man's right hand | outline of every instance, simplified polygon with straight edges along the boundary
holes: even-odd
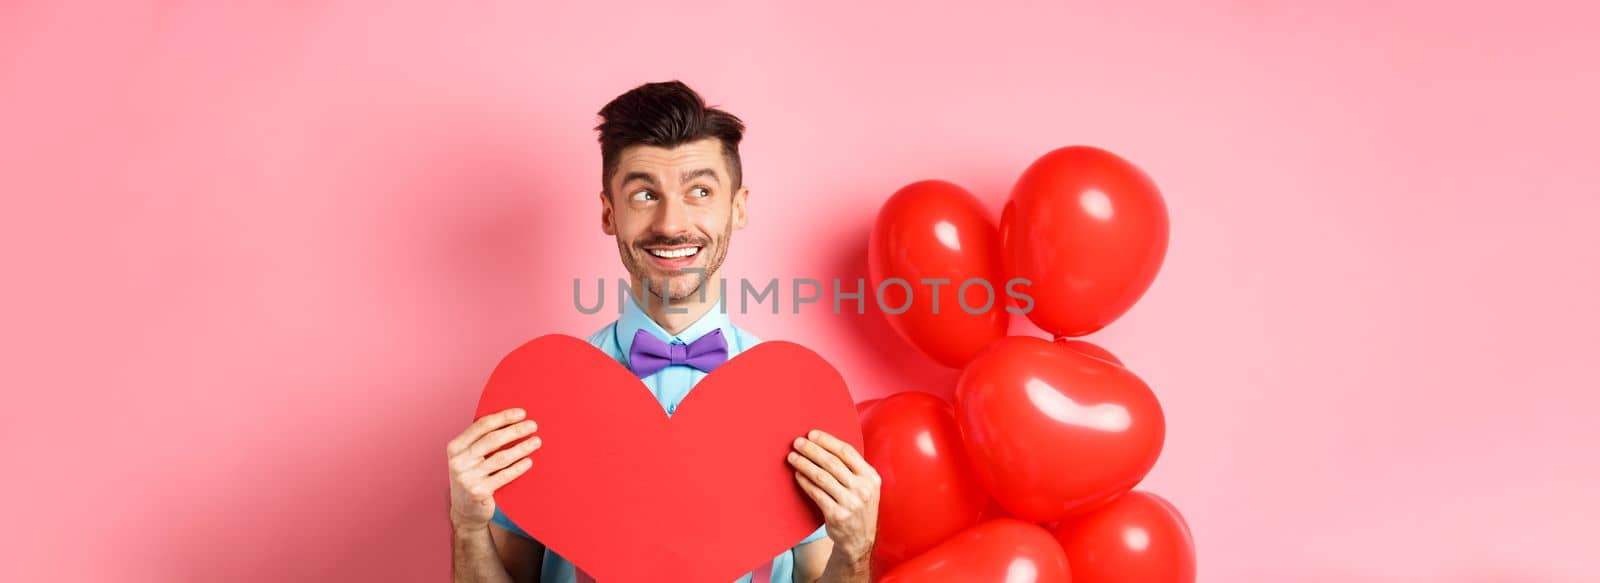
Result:
[[[521,408],[511,408],[479,418],[447,445],[451,498],[450,516],[453,526],[459,530],[486,529],[495,514],[494,492],[525,472],[532,463],[526,456],[541,447],[541,438],[534,436],[498,453],[493,453],[507,444],[534,433],[538,427],[533,420],[523,420],[525,413]]]

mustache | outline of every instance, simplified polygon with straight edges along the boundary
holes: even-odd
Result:
[[[707,239],[684,235],[675,237],[643,239],[635,242],[634,246],[641,250],[651,246],[687,246],[708,247],[710,241]]]

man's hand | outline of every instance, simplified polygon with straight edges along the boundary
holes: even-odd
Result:
[[[505,445],[536,431],[538,425],[532,420],[523,421],[526,412],[515,407],[479,418],[447,445],[451,499],[450,518],[457,531],[485,530],[495,514],[494,492],[525,472],[532,463],[526,456],[540,447],[541,439],[535,436],[493,455],[489,455]]]
[[[797,482],[823,512],[827,533],[835,545],[829,561],[829,571],[840,568],[859,573],[866,573],[875,539],[881,477],[851,445],[822,431],[813,430],[806,437],[797,439],[787,461],[795,468]]]

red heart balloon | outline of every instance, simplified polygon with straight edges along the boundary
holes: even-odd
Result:
[[[1082,336],[1101,329],[1127,311],[1149,287],[1161,265],[1168,245],[1169,227],[1166,206],[1154,182],[1134,165],[1110,152],[1084,145],[1053,150],[1028,167],[1014,186],[1002,214],[1000,226],[1006,277],[1027,278],[1031,283],[1027,290],[1036,303],[1026,315],[1038,326],[1056,336]]]
[[[901,564],[882,578],[879,583],[967,582],[1068,583],[1072,581],[1067,557],[1048,531],[1037,525],[1009,518],[1002,518],[983,523],[957,534],[927,552]]]
[[[952,368],[960,367],[991,342],[1005,335],[1009,321],[1005,283],[1002,279],[997,229],[981,203],[968,191],[950,182],[930,180],[913,183],[894,193],[881,208],[869,238],[868,251],[871,285],[892,328],[904,339],[936,362]],[[924,284],[922,279],[947,280],[946,284]]]
[[[988,504],[980,515],[980,522],[985,522],[996,519],[1003,518],[1016,518],[1007,514],[1004,508],[1002,507],[991,497]]]
[[[882,478],[877,531],[873,553],[874,571],[880,571],[926,551],[952,535],[976,524],[990,499],[969,467],[952,408],[943,398],[917,391],[907,391],[884,398],[862,416],[865,459],[876,469]]]
[[[877,398],[856,402],[855,406],[858,416],[865,415],[865,413],[877,404],[882,399],[878,398]]]
[[[986,350],[964,370],[957,383],[957,417],[973,466],[986,488],[1010,515],[1033,522],[1054,521],[1133,488],[1152,467],[1164,443],[1164,418],[1157,399],[1144,382],[1127,369],[1035,337],[1007,337]]]
[[[531,341],[507,355],[494,370],[479,402],[477,416],[513,407],[525,408],[545,445],[530,457],[533,467],[495,493],[496,504],[528,533],[599,580],[614,583],[641,581],[730,581],[759,567],[821,526],[821,514],[799,488],[785,459],[794,439],[813,429],[824,430],[860,449],[863,443],[850,395],[841,375],[817,354],[793,343],[769,341],[742,352],[699,382],[670,418],[639,379],[610,357],[577,338],[552,334]]]
[[[1176,508],[1163,498],[1147,492],[1133,491],[1118,497],[1105,506],[1081,516],[1066,520],[1056,528],[1054,534],[1068,557],[1077,583],[1115,583],[1129,581],[1152,583],[1192,583],[1196,578],[1194,543],[1188,526]]]
[[[1121,360],[1109,351],[1104,348],[1092,343],[1086,341],[1074,339],[1061,338],[1056,340],[1056,343],[1079,352],[1120,366],[1124,366]]]

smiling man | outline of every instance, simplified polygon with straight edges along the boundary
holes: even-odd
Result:
[[[698,93],[675,81],[642,85],[618,97],[601,110],[602,191],[599,196],[600,228],[615,238],[622,263],[630,274],[633,291],[618,318],[587,340],[634,372],[670,416],[695,385],[718,365],[760,341],[733,323],[723,308],[718,277],[734,231],[746,227],[748,190],[744,185],[738,147],[745,127],[736,116],[706,106]],[[541,444],[536,422],[521,410],[506,410],[476,420],[447,445],[453,531],[453,574],[456,582],[528,581],[561,583],[593,581],[579,569],[532,538],[495,507],[493,492],[528,471]],[[799,486],[824,513],[824,526],[739,582],[866,582],[874,539],[881,478],[850,445],[826,433],[814,431],[797,440],[787,457]],[[693,547],[697,541],[683,540],[669,543]],[[512,442],[516,445],[492,456],[487,455]]]

